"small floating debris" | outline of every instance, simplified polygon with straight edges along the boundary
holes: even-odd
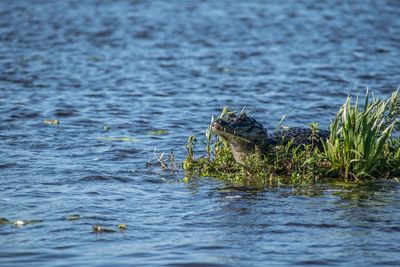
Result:
[[[0,218],[0,224],[12,224],[18,227],[24,226],[24,225],[28,224],[39,223],[43,221],[41,220],[21,220],[11,221],[5,218]]]
[[[67,216],[67,218],[65,219],[70,220],[79,220],[81,218],[79,214],[74,214]]]
[[[99,56],[92,56],[87,59],[94,62],[98,62],[103,61],[103,58]]]
[[[126,230],[127,229],[127,225],[125,224],[118,224],[118,228],[121,230]]]
[[[60,123],[60,121],[56,119],[45,119],[43,122],[43,124],[48,125],[59,125]]]
[[[152,130],[148,132],[152,135],[164,135],[168,134],[168,130],[163,129],[159,129],[157,130]]]
[[[112,128],[110,126],[106,125],[104,125],[103,129],[104,131],[108,131]]]
[[[93,225],[92,228],[93,232],[98,233],[110,233],[115,232],[115,230],[107,228],[103,226],[97,225]]]
[[[213,72],[222,73],[228,74],[233,72],[233,69],[229,67],[220,67],[216,66],[214,67],[210,67],[209,70]]]
[[[43,221],[41,220],[16,220],[13,224],[18,227],[21,227],[25,225],[30,224],[39,223]]]
[[[0,218],[0,224],[11,224],[12,222],[5,218]]]
[[[97,139],[100,139],[98,140],[105,141],[111,141],[128,142],[138,142],[141,140],[133,137],[101,137]]]
[[[189,181],[189,177],[187,176],[186,175],[183,179],[184,184],[185,183],[188,183]]]
[[[18,227],[20,227],[26,224],[25,222],[21,220],[18,220],[14,222],[14,226],[15,225]]]

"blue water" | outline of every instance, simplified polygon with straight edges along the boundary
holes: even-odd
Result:
[[[1,0],[0,8],[0,216],[12,220],[42,220],[37,223],[17,227],[12,224],[0,224],[0,266],[351,266],[398,266],[400,261],[400,187],[397,181],[389,181],[358,187],[326,184],[298,190],[290,187],[271,188],[260,191],[238,189],[211,178],[194,178],[188,183],[182,182],[185,173],[164,171],[156,166],[146,166],[146,162],[156,160],[154,155],[173,150],[178,161],[184,160],[187,137],[192,134],[202,137],[212,115],[218,115],[224,105],[239,110],[246,105],[250,113],[271,130],[287,111],[291,110],[285,124],[303,126],[315,120],[325,129],[348,93],[362,92],[367,85],[378,96],[386,97],[400,85],[400,2],[396,1],[177,1],[101,1]],[[115,229],[115,233],[93,233],[91,227],[96,224]],[[44,119],[58,119],[61,125],[45,125]],[[166,135],[154,135],[151,130],[167,129]],[[82,219],[73,221],[65,218],[78,213]],[[116,226],[125,223],[128,228],[120,233]]]

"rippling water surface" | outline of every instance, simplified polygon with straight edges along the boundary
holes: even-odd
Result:
[[[315,186],[299,194],[289,187],[256,191],[234,189],[215,179],[195,179],[188,183],[182,183],[183,174],[164,172],[155,167],[146,167],[146,162],[154,159],[153,152],[174,150],[177,160],[184,160],[186,137],[192,134],[202,135],[212,114],[217,115],[225,104],[237,110],[244,106],[268,128],[273,128],[283,114],[292,109],[286,124],[303,125],[315,121],[325,128],[349,92],[356,92],[355,85],[368,86],[379,96],[387,96],[400,85],[400,5],[398,1],[146,1],[2,0],[0,6],[0,216],[12,220],[39,220],[43,222],[17,227],[11,224],[0,224],[0,266],[233,266],[338,266],[398,265],[400,261],[400,186],[389,182],[356,188],[334,185]],[[124,232],[93,234],[91,228],[95,223],[114,229],[119,222],[129,225]],[[58,119],[61,125],[44,125],[43,119]],[[152,130],[167,129],[166,135],[155,135]],[[78,213],[82,219],[71,221],[65,218]]]

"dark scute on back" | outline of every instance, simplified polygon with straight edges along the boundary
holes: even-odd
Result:
[[[307,128],[294,127],[286,130],[281,130],[269,135],[268,137],[269,141],[267,143],[275,145],[282,144],[286,144],[291,140],[293,146],[312,144],[312,137],[313,133],[311,129]],[[314,143],[316,146],[322,149],[321,139],[325,140],[325,139],[329,137],[329,131],[324,130],[320,130],[315,134]]]

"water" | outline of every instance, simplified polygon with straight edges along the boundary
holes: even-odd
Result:
[[[0,4],[0,216],[13,220],[42,220],[42,222],[18,227],[8,224],[0,225],[0,266],[259,266],[338,266],[399,266],[400,212],[400,186],[393,181],[357,188],[348,188],[341,185],[319,185],[299,193],[289,187],[257,191],[234,189],[215,179],[194,179],[188,184],[181,182],[184,174],[165,172],[156,167],[146,167],[146,162],[155,160],[154,149],[159,153],[173,149],[178,160],[184,160],[186,138],[192,134],[202,136],[212,114],[217,115],[225,104],[237,110],[246,105],[251,114],[271,129],[288,110],[292,110],[286,124],[301,126],[316,120],[324,129],[349,92],[368,86],[379,96],[387,96],[400,85],[400,5],[398,1],[360,1],[356,3],[345,1],[178,1],[49,1],[22,1],[2,0]],[[98,224],[114,229],[118,223],[127,223],[128,229],[123,232],[92,234],[92,225]],[[43,125],[43,119],[58,119],[61,125]],[[70,214],[79,214],[82,219],[74,221],[65,220]],[[167,135],[154,135],[149,131],[167,129]],[[113,140],[122,137],[125,141]]]

